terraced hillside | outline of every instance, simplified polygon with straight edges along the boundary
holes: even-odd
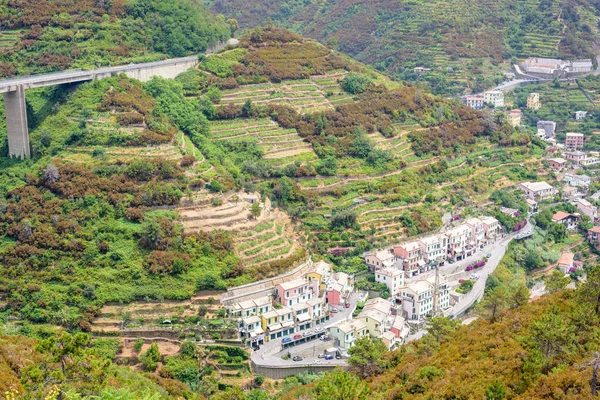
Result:
[[[340,0],[323,3],[315,2],[302,3],[277,0],[254,2],[244,7],[244,13],[239,11],[243,1],[212,0],[211,10],[235,17],[244,29],[267,23],[267,19],[339,49],[345,53],[404,79],[426,82],[438,93],[458,93],[472,90],[479,91],[493,86],[501,77],[500,72],[509,68],[508,61],[513,57],[590,57],[594,52],[598,32],[596,21],[599,13],[594,4],[582,1],[565,2],[558,0],[497,1],[485,0],[418,1]],[[423,75],[414,72],[414,67],[425,67],[433,70]]]

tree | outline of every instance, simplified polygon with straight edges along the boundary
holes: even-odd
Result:
[[[567,324],[564,317],[559,315],[555,312],[551,311],[532,323],[529,328],[532,340],[543,356],[545,361],[544,371],[547,374],[554,362],[569,352],[574,345],[575,341],[575,336],[572,327]]]
[[[554,239],[555,242],[558,243],[563,242],[566,237],[566,228],[563,224],[559,224],[555,223],[550,228],[547,235],[551,235]]]
[[[381,358],[388,350],[384,343],[379,339],[373,339],[369,336],[365,336],[357,339],[355,343],[348,351],[350,357],[348,361],[353,370],[357,371],[360,377],[365,378],[378,374],[384,369],[385,365],[383,365]]]
[[[207,314],[208,310],[208,307],[205,305],[200,305],[198,308],[198,316],[203,317]]]
[[[262,209],[258,201],[257,201],[253,203],[250,209],[251,216],[255,219],[256,219],[261,215]]]
[[[500,287],[496,287],[487,294],[484,297],[479,305],[480,314],[484,317],[488,319],[492,324],[496,321],[501,313],[505,310],[507,303],[507,295],[504,289]]]
[[[600,268],[596,267],[589,272],[586,280],[583,284],[581,288],[578,292],[580,299],[580,304],[591,304],[594,308],[596,315],[600,315]]]
[[[46,167],[44,171],[43,180],[49,183],[53,183],[57,182],[60,177],[60,173],[56,166],[51,163],[46,166]]]
[[[320,400],[365,400],[369,399],[369,391],[367,385],[357,377],[346,371],[339,369],[337,369],[332,372],[326,374],[322,379],[318,380],[315,389],[316,398]]]
[[[351,94],[359,94],[364,92],[367,88],[370,83],[369,79],[365,75],[357,73],[348,73],[344,78],[341,85],[342,89],[347,92]]]
[[[552,274],[545,278],[545,282],[546,290],[550,293],[555,293],[564,289],[571,281],[570,277],[566,276],[561,272],[555,269]]]
[[[485,394],[486,398],[486,400],[502,400],[506,397],[506,392],[505,388],[502,384],[497,378],[486,390]]]
[[[528,303],[530,296],[530,291],[524,283],[519,283],[513,288],[509,298],[509,307],[514,308],[524,305]]]
[[[525,256],[523,262],[524,265],[526,269],[531,270],[535,269],[539,267],[543,264],[543,262],[538,252],[534,251],[528,251]]]
[[[229,26],[231,31],[231,35],[235,35],[233,34],[239,29],[239,25],[237,20],[233,18],[229,18],[228,20],[227,18],[227,23]]]
[[[155,371],[160,360],[161,356],[160,352],[156,343],[152,343],[148,350],[141,356],[141,360],[143,365],[146,370],[151,372]]]
[[[428,334],[431,335],[436,342],[441,343],[445,341],[448,336],[457,329],[460,325],[460,320],[453,320],[447,317],[442,316],[438,316],[429,319],[426,323],[426,326]]]

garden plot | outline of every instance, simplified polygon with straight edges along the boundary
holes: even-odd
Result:
[[[86,146],[70,147],[64,155],[65,159],[76,162],[89,162],[95,157],[101,157],[105,160],[127,163],[140,158],[162,158],[167,160],[176,161],[180,160],[183,156],[180,148],[174,143],[153,146],[119,147],[114,147],[102,148],[98,146]]]
[[[295,129],[285,129],[281,127],[275,122],[267,118],[258,119],[256,118],[240,118],[224,121],[216,121],[211,124],[211,130],[212,140],[246,140],[250,139],[257,140],[257,143],[264,152],[264,159],[290,161],[287,159],[295,159],[300,158],[304,160],[312,160],[317,158],[310,144],[304,141],[297,133]]]

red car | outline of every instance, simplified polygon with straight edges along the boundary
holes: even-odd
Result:
[[[345,308],[350,308],[350,303],[348,302],[345,303]]]
[[[297,334],[292,338],[295,340],[301,339],[303,336],[301,334]]]

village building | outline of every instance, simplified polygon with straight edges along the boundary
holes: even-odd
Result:
[[[225,307],[227,314],[232,317],[239,317],[243,318],[255,315],[259,315],[272,309],[272,300],[270,296],[262,296],[255,299],[252,299],[235,303],[229,306]]]
[[[465,99],[465,105],[471,108],[481,110],[479,109],[483,109],[484,105],[484,97],[482,96],[466,96]]]
[[[515,128],[521,126],[522,114],[521,110],[515,109],[508,111],[507,117],[507,121],[511,126]]]
[[[448,243],[448,239],[446,235],[442,234],[433,235],[422,238],[420,241],[423,245],[426,261],[428,264],[429,268],[436,267],[441,264],[446,260]]]
[[[578,209],[583,215],[587,215],[591,220],[594,223],[598,222],[598,210],[596,206],[591,204],[590,202],[584,199],[577,199],[576,204]]]
[[[538,201],[552,198],[556,195],[557,191],[550,185],[546,182],[543,181],[539,182],[523,182],[518,185],[518,188],[524,192],[528,198]]]
[[[352,279],[349,275],[343,272],[336,272],[329,281],[327,285],[326,292],[326,302],[331,305],[337,305],[344,304],[345,300],[346,294],[351,292],[353,288],[353,284]]]
[[[562,190],[562,199],[568,201],[573,201],[579,198],[583,198],[584,196],[583,194],[578,191],[578,188],[570,186],[565,186]]]
[[[370,336],[380,338],[384,332],[388,331],[392,324],[393,318],[391,315],[391,307],[388,301],[380,298],[368,300],[363,309],[355,319],[363,322],[367,328],[367,332]]]
[[[434,296],[435,288],[433,283],[428,280],[420,280],[415,282],[409,282],[401,291],[401,299],[404,313],[406,313],[407,319],[412,321],[421,320],[433,312],[434,302]],[[449,307],[449,291],[446,284],[440,284],[438,292],[439,294],[438,299],[440,310]]]
[[[409,276],[414,276],[421,272],[425,272],[426,263],[424,253],[424,245],[419,241],[413,241],[398,245],[393,246],[394,255],[399,259],[403,260],[403,269],[409,273]]]
[[[584,135],[580,133],[578,133],[570,132],[566,134],[565,145],[565,149],[568,150],[572,151],[582,149],[584,145]]]
[[[533,110],[537,110],[539,109],[541,105],[540,100],[539,93],[530,93],[527,98],[527,108]]]
[[[577,228],[578,224],[577,216],[561,211],[559,211],[552,216],[552,222],[561,224],[565,226],[567,230],[574,230]]]
[[[569,61],[557,59],[533,57],[524,61],[520,66],[528,75],[547,79],[558,78],[569,78],[583,75],[593,70],[593,65],[591,60],[581,60]]]
[[[460,225],[456,227],[448,230],[444,233],[448,238],[448,258],[455,260],[461,260],[465,257],[471,255],[475,250],[474,241],[472,231],[467,225]]]
[[[390,351],[396,350],[398,346],[402,344],[402,342],[398,340],[398,339],[391,331],[387,331],[382,334],[381,339],[388,349]]]
[[[275,289],[275,293],[276,297],[281,304],[285,306],[291,306],[295,304],[304,303],[312,298],[313,294],[314,288],[304,277],[296,279],[278,284]]]
[[[486,91],[483,95],[484,103],[491,104],[496,108],[499,108],[504,107],[505,103],[504,102],[504,94],[502,91],[498,90],[494,90],[492,91]]]
[[[343,352],[347,352],[354,344],[357,339],[368,335],[366,325],[361,321],[356,320],[352,321],[343,320],[328,328],[329,335],[333,338],[336,346]]]
[[[295,332],[295,319],[293,309],[289,307],[283,307],[279,309],[275,309],[261,315],[261,326],[265,334],[265,341],[267,341],[282,337]]]
[[[528,209],[528,215],[531,216],[537,213],[539,209],[538,204],[537,202],[531,199],[527,198],[526,201],[526,202]]]
[[[405,318],[400,315],[395,315],[390,331],[395,335],[397,339],[399,339],[401,343],[405,343],[406,339],[411,331],[406,323]]]
[[[588,113],[587,111],[576,111],[575,114],[575,120],[578,121],[583,121],[586,117]]]
[[[365,261],[371,272],[378,270],[387,266],[391,266],[396,260],[396,256],[391,249],[388,249],[375,252],[367,252],[363,254]]]
[[[591,182],[591,177],[584,175],[565,173],[563,180],[570,186],[575,187],[584,187],[586,188],[590,186]]]
[[[388,267],[375,272],[375,281],[381,283],[385,284],[388,288],[389,292],[392,296],[396,295],[401,287],[404,286],[404,273],[401,269],[390,267]]]
[[[556,171],[560,171],[566,166],[567,162],[567,160],[563,158],[551,158],[546,160],[551,168],[552,168]]]
[[[599,249],[600,247],[600,226],[595,226],[592,228],[587,230],[587,239],[589,243],[597,249]]]
[[[537,127],[538,131],[543,130],[545,134],[545,139],[549,139],[554,137],[555,132],[556,128],[556,122],[552,121],[549,121],[541,120],[537,122]]]
[[[575,270],[574,265],[574,254],[569,252],[565,252],[560,255],[557,266],[558,266],[559,270],[565,274],[567,274]]]
[[[487,242],[487,237],[485,228],[482,220],[478,218],[469,218],[463,223],[471,229],[472,233],[471,237],[474,242],[476,246],[483,247]]]
[[[323,261],[318,262],[313,264],[311,268],[306,274],[306,279],[310,282],[317,282],[319,290],[319,297],[325,290],[328,282],[330,278],[331,272],[331,265]]]
[[[245,318],[242,319],[240,327],[240,336],[245,339],[246,345],[253,347],[264,343],[264,331],[261,325],[261,318],[256,315]]]

